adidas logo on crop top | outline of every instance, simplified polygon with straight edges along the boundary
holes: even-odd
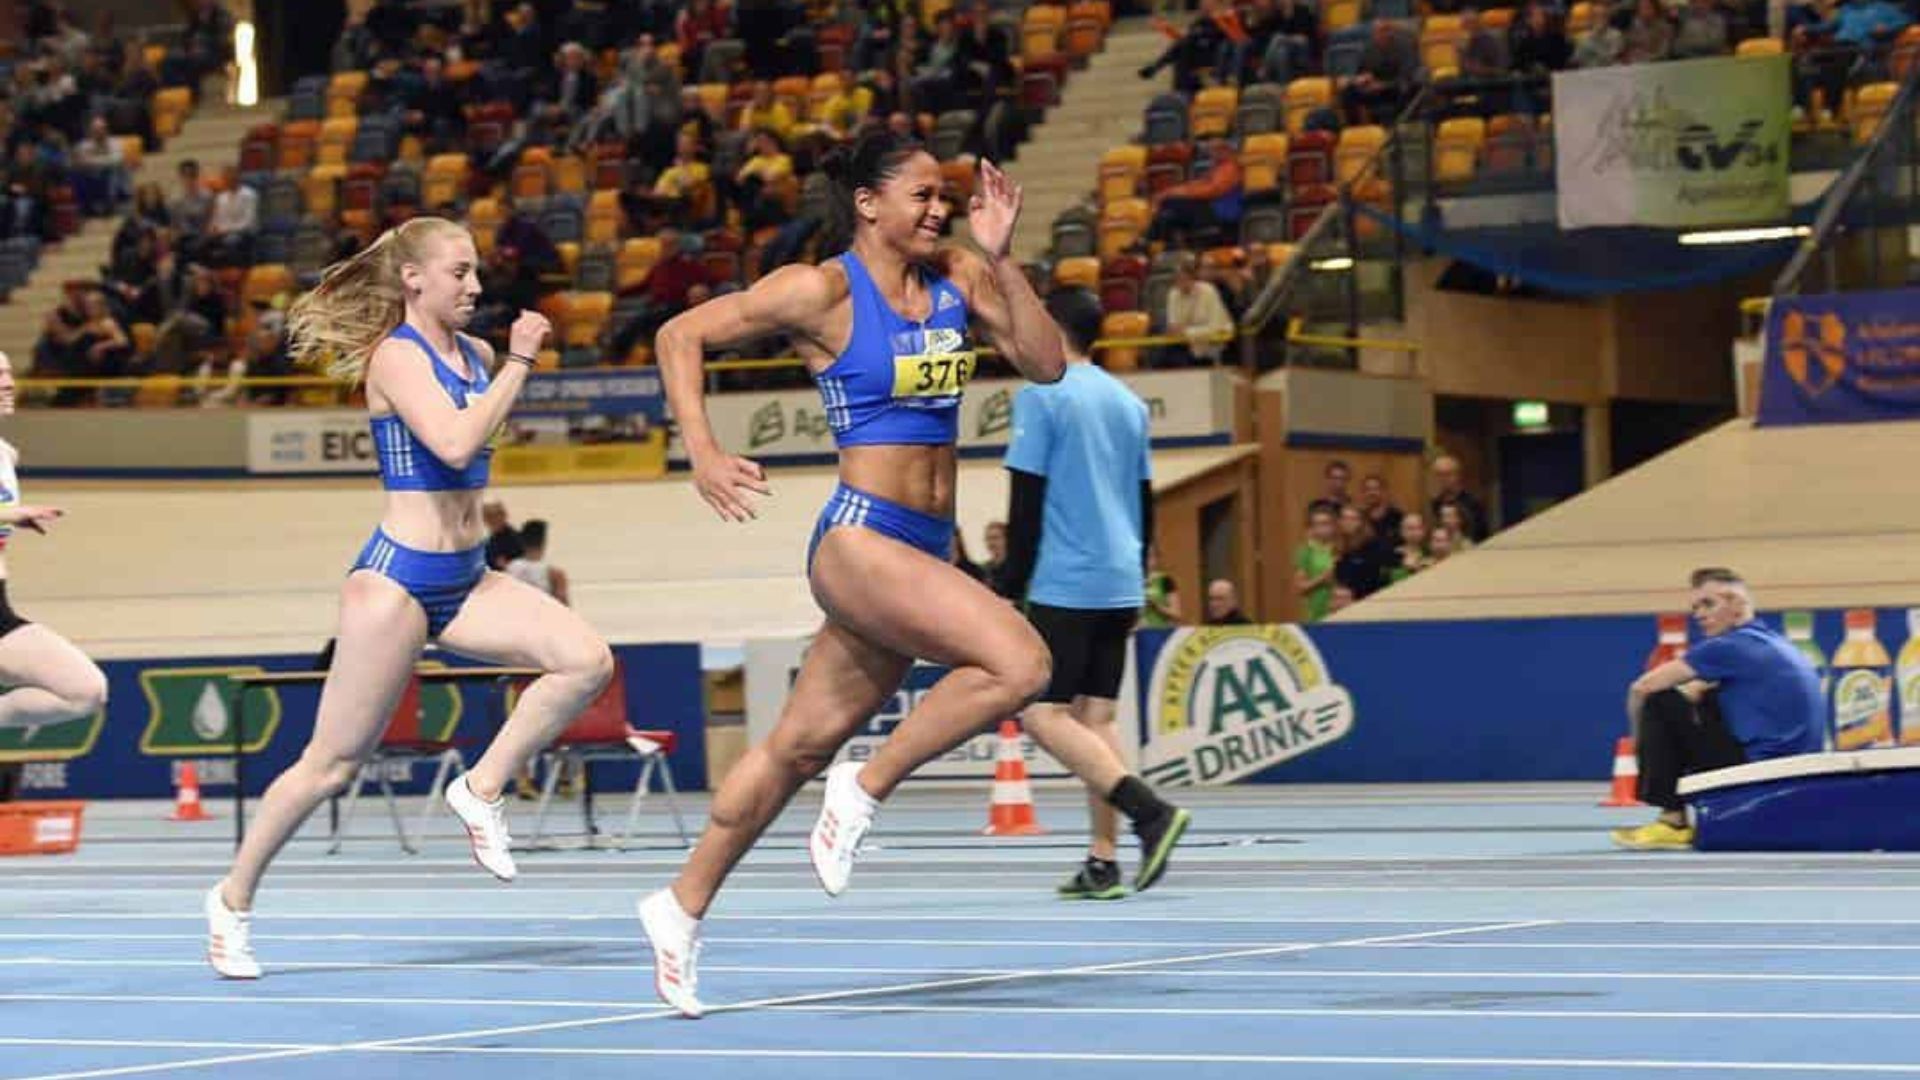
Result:
[[[397,413],[371,417],[371,431],[375,441],[383,487],[389,491],[423,491],[478,490],[487,487],[490,475],[491,446],[484,446],[463,470],[446,465],[420,440]],[[452,369],[414,327],[402,322],[390,336],[413,342],[428,356],[435,377],[458,409],[465,409],[471,399],[485,393],[490,381],[485,364],[466,338],[456,334],[456,340],[470,376],[464,377]]]
[[[962,292],[947,278],[921,269],[929,295],[929,316],[923,320],[908,320],[893,309],[856,255],[849,251],[837,257],[848,278],[853,314],[849,344],[830,366],[816,376],[828,423],[838,447],[884,444],[948,445],[957,441],[960,398],[977,365],[968,330],[968,309]]]

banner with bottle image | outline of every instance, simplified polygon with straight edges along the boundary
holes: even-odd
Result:
[[[1756,423],[1761,426],[1899,420],[1920,417],[1920,289],[1891,290],[1773,298],[1768,309],[1760,404]]]

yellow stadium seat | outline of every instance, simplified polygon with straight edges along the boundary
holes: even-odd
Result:
[[[498,200],[490,197],[473,200],[468,210],[468,222],[470,230],[476,234],[485,233],[491,236],[506,219],[505,209]]]
[[[158,329],[155,324],[148,322],[137,322],[129,325],[128,330],[132,346],[137,355],[146,356],[151,354],[157,342]]]
[[[1569,38],[1576,38],[1593,30],[1596,22],[1596,5],[1590,0],[1579,0],[1570,6],[1566,27],[1566,32]]]
[[[556,248],[561,258],[565,275],[571,280],[576,275],[581,253],[581,244],[570,241],[556,242]]]
[[[556,157],[549,168],[551,185],[555,192],[565,194],[576,194],[585,192],[588,188],[588,175],[586,162],[578,156],[569,154]]]
[[[1341,132],[1334,154],[1336,184],[1345,185],[1361,175],[1387,141],[1387,130],[1377,125],[1357,125],[1345,129]]]
[[[1848,117],[1855,144],[1863,144],[1870,140],[1890,106],[1898,90],[1898,84],[1890,81],[1881,81],[1860,87],[1848,112]]]
[[[1133,244],[1144,234],[1151,220],[1151,210],[1146,200],[1135,198],[1114,200],[1104,207],[1099,218],[1097,248],[1100,258],[1106,258],[1120,253]]]
[[[1435,136],[1433,152],[1433,164],[1435,179],[1442,182],[1455,182],[1473,179],[1477,171],[1480,152],[1485,140],[1486,121],[1477,117],[1457,117],[1442,121]]]
[[[1148,313],[1138,311],[1109,312],[1102,321],[1101,336],[1103,340],[1144,338],[1150,333],[1151,319]],[[1130,372],[1139,369],[1140,347],[1136,345],[1114,345],[1102,348],[1098,353],[1106,370],[1117,372]]]
[[[1242,188],[1247,193],[1271,191],[1281,187],[1285,172],[1289,140],[1287,135],[1275,132],[1247,136],[1243,141],[1239,161],[1242,172]]]
[[[1285,87],[1285,98],[1286,129],[1289,134],[1298,134],[1303,130],[1306,119],[1315,109],[1331,107],[1334,101],[1332,79],[1322,76],[1296,78]]]
[[[614,295],[609,292],[576,292],[570,297],[563,339],[565,346],[570,348],[591,347],[598,343],[598,338],[610,316]]]
[[[1089,256],[1063,258],[1054,266],[1053,279],[1055,286],[1093,290],[1098,288],[1101,270],[1100,259]]]
[[[1138,194],[1147,163],[1147,152],[1145,146],[1129,145],[1108,150],[1101,159],[1098,175],[1098,197],[1102,204],[1117,199],[1134,197]]]
[[[1204,88],[1197,93],[1190,108],[1190,135],[1195,140],[1224,137],[1231,132],[1238,105],[1238,89],[1230,86]]]
[[[1515,10],[1511,8],[1489,8],[1481,10],[1479,18],[1481,25],[1488,30],[1503,35],[1508,32],[1515,18]],[[1569,37],[1575,36],[1569,28]]]
[[[306,173],[300,183],[306,214],[323,222],[331,221],[335,216],[338,206],[338,186],[346,174],[346,166],[338,164],[323,164],[315,166]]]
[[[295,292],[297,285],[294,275],[286,265],[277,263],[256,264],[248,270],[241,287],[241,301],[247,305],[271,302],[278,294]]]
[[[114,140],[120,148],[123,161],[127,169],[131,171],[137,170],[142,163],[144,156],[144,141],[139,135],[118,136]]]
[[[1742,57],[1758,56],[1762,57],[1779,55],[1784,51],[1782,43],[1779,39],[1768,37],[1757,37],[1741,41],[1736,48],[1736,55]]]
[[[1356,25],[1361,21],[1363,6],[1362,0],[1330,0],[1323,9],[1322,18],[1322,30],[1328,33]]]
[[[140,407],[171,407],[178,403],[184,380],[178,374],[159,374],[142,377],[137,384],[134,404]]]
[[[653,237],[636,237],[627,240],[621,244],[616,257],[616,287],[622,291],[642,284],[655,264],[660,261],[661,253],[660,241]]]

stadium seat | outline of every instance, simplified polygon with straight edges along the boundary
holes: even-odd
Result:
[[[1480,157],[1486,138],[1486,121],[1477,117],[1456,117],[1441,122],[1436,133],[1433,152],[1434,179],[1439,182],[1460,182],[1473,179],[1477,171]]]
[[[1065,8],[1043,4],[1037,4],[1027,9],[1022,19],[1020,34],[1020,58],[1028,62],[1048,59],[1060,53],[1062,35],[1066,24]]]
[[[1242,138],[1279,131],[1284,128],[1285,105],[1284,88],[1272,84],[1263,83],[1251,85],[1241,92],[1234,121],[1234,132]]]
[[[156,134],[164,140],[178,135],[185,118],[192,108],[192,94],[186,87],[169,87],[155,92],[150,99],[149,106],[153,119]]]
[[[1737,57],[1763,57],[1780,55],[1784,50],[1782,43],[1779,39],[1770,37],[1756,37],[1740,41],[1735,50]]]
[[[1154,98],[1147,107],[1144,123],[1144,141],[1148,146],[1187,141],[1189,111],[1186,101],[1178,94],[1163,94]]]
[[[1565,28],[1568,38],[1576,40],[1593,31],[1596,23],[1597,7],[1591,0],[1577,0],[1568,10]]]
[[[326,223],[333,220],[339,209],[339,187],[346,177],[346,167],[342,165],[317,165],[306,173],[301,183],[302,198],[307,216],[322,223]]]
[[[562,337],[563,344],[569,348],[590,348],[596,346],[598,339],[610,316],[613,300],[611,291],[574,292],[569,299]]]
[[[1289,141],[1287,151],[1287,174],[1289,187],[1296,189],[1301,186],[1328,183],[1333,177],[1333,154],[1336,144],[1335,135],[1322,131],[1308,131],[1295,134]]]
[[[1149,149],[1145,180],[1146,189],[1149,195],[1156,195],[1172,186],[1185,182],[1190,177],[1194,155],[1193,147],[1186,143],[1174,143],[1154,146]]]
[[[1882,81],[1860,86],[1848,115],[1855,145],[1869,142],[1898,92],[1899,84],[1889,81]]]
[[[1195,95],[1190,111],[1189,124],[1190,138],[1194,140],[1223,137],[1231,133],[1239,101],[1238,89],[1231,86],[1206,87]]]
[[[1328,0],[1322,10],[1322,32],[1330,33],[1361,22],[1363,7],[1362,0]]]
[[[1276,132],[1248,136],[1243,141],[1239,161],[1242,172],[1242,192],[1251,195],[1276,191],[1281,188],[1288,154],[1289,140],[1287,135]]]
[[[1062,259],[1055,263],[1053,271],[1053,282],[1056,287],[1066,287],[1093,290],[1098,288],[1101,274],[1101,263],[1099,259],[1090,256]]]
[[[1111,311],[1102,320],[1101,339],[1135,339],[1147,336],[1151,327],[1151,318],[1146,311]],[[1114,372],[1129,372],[1139,370],[1140,347],[1136,345],[1108,346],[1101,350],[1105,368]]]
[[[1286,211],[1284,236],[1259,241],[1248,235],[1247,221],[1243,219],[1242,243],[1285,241],[1297,242],[1307,234],[1327,206],[1337,202],[1337,192],[1330,185],[1314,184],[1295,188]]]
[[[1387,141],[1388,136],[1385,129],[1376,125],[1355,125],[1341,131],[1334,153],[1334,174],[1336,183],[1345,186],[1368,170]]]
[[[1104,153],[1099,164],[1097,191],[1099,201],[1103,204],[1114,199],[1135,197],[1140,193],[1147,160],[1146,150],[1143,146],[1129,145],[1110,149]]]
[[[1098,229],[1098,254],[1103,258],[1118,254],[1142,238],[1151,220],[1151,211],[1147,202],[1138,198],[1114,200],[1101,210]]]
[[[1286,110],[1286,129],[1291,136],[1303,132],[1307,117],[1317,109],[1332,107],[1334,102],[1333,82],[1330,78],[1322,76],[1296,78],[1287,85],[1285,94]]]

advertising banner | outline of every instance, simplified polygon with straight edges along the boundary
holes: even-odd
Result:
[[[1920,289],[1895,290],[1775,298],[1770,304],[1765,335],[1765,355],[1758,422],[1761,426],[1913,419],[1920,414]]]

